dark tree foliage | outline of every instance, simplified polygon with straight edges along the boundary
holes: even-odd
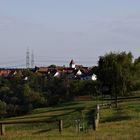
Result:
[[[6,106],[7,106],[5,102],[0,100],[0,115],[2,119],[5,115],[6,113]]]
[[[44,105],[46,105],[46,100],[41,91],[40,83],[38,76],[33,73],[25,70],[23,73],[23,75],[16,75],[12,77],[5,79],[7,78],[1,78],[0,81],[0,99],[1,101],[6,103],[6,112],[5,116],[13,116],[22,114],[27,112],[36,107],[40,107]],[[25,81],[25,77],[28,77],[27,81],[26,79]]]
[[[123,53],[114,53],[110,52],[112,53],[107,54],[104,56],[100,57],[98,64],[98,79],[100,80],[102,93],[104,94],[108,94],[112,96],[113,97],[117,98],[117,96],[124,96],[128,94],[131,88],[132,76],[131,70],[133,65],[132,60],[133,57],[131,53],[121,52]]]
[[[99,83],[97,81],[87,80],[83,81],[77,80],[73,81],[71,81],[70,84],[70,91],[71,95],[76,96],[83,95],[87,95],[96,96],[98,94],[99,88]]]
[[[136,60],[135,58],[133,70],[132,72],[133,76],[133,90],[140,90],[140,58],[139,56]]]
[[[51,80],[47,80],[45,83],[45,87],[44,88],[45,94],[48,100],[48,105],[55,105],[62,102],[70,100],[69,99],[68,87],[68,84],[66,80],[62,78],[52,78]]]

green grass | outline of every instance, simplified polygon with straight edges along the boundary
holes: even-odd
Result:
[[[87,130],[84,132],[76,132],[75,123],[75,119],[80,118],[86,118],[87,122],[85,123],[91,122],[85,117],[91,117],[94,107],[95,109],[96,102],[92,101],[88,101],[74,102],[63,104],[60,105],[55,107],[35,109],[27,115],[11,118],[9,119],[10,121],[19,120],[45,119],[51,120],[56,119],[63,119],[64,121],[64,130],[61,135],[58,130],[58,125],[55,123],[49,124],[45,123],[27,124],[10,125],[6,126],[6,135],[1,137],[0,136],[0,140],[86,140],[93,140],[91,139],[100,140],[139,140],[140,138],[140,103],[139,99],[138,101],[130,101],[119,103],[118,109],[114,108],[100,109],[100,122],[99,127],[97,131],[93,131],[91,125],[88,125]]]
[[[91,110],[95,108],[96,102],[92,101],[81,101],[77,102],[72,102],[59,105],[54,107],[42,108],[36,109],[29,113],[29,114],[22,116],[11,118],[7,119],[11,121],[17,120],[21,120],[26,119],[26,120],[31,119],[46,119],[46,117],[49,121],[49,119],[52,120],[62,119],[66,118],[73,119],[79,118],[79,115],[80,117],[82,113],[85,114]]]

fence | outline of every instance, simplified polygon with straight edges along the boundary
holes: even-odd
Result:
[[[31,123],[29,124],[38,123],[55,123],[60,133],[62,133],[64,129],[64,125],[66,125],[65,122],[65,120],[19,120],[17,121],[0,121],[0,134],[1,136],[6,134],[6,128],[5,130],[6,125],[15,124],[27,124]],[[87,125],[86,127],[87,120],[88,120],[92,128],[92,130],[96,130],[98,129],[99,119],[100,118],[99,115],[99,110],[100,108],[98,104],[96,108],[94,111],[94,113],[92,117],[91,115],[89,119],[89,115],[88,118],[78,119],[72,120],[68,120],[71,121],[74,126],[76,130],[76,132],[85,131],[87,130]]]

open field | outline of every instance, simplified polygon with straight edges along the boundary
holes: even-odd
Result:
[[[80,118],[86,118],[87,115],[91,116],[93,112],[92,112],[97,102],[89,101],[77,102],[73,102],[61,105],[60,105],[56,107],[37,109],[33,111],[29,114],[27,115],[14,118],[12,118],[8,121],[22,120],[43,119],[49,120],[58,119],[63,119],[64,121],[64,129],[62,133],[60,134],[58,130],[58,127],[56,123],[52,123],[48,124],[47,123],[27,124],[21,124],[7,125],[6,128],[6,135],[1,137],[0,136],[0,140],[55,140],[67,140],[65,139],[72,140],[93,140],[91,139],[100,140],[135,140],[139,140],[140,138],[140,101],[139,100],[135,101],[130,101],[119,103],[119,107],[117,109],[113,108],[101,109],[100,112],[100,118],[101,116],[99,127],[97,131],[93,131],[91,126],[88,124],[86,131],[82,132],[76,132],[75,125],[75,119]]]

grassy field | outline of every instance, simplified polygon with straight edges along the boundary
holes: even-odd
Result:
[[[36,119],[43,120],[52,120],[63,119],[64,121],[64,131],[60,134],[58,130],[58,127],[56,123],[52,123],[48,124],[47,123],[27,124],[23,124],[7,125],[6,128],[6,135],[1,137],[0,136],[0,140],[67,140],[93,140],[91,139],[98,140],[139,140],[140,138],[140,101],[138,100],[136,101],[128,101],[120,103],[118,108],[111,108],[101,109],[100,112],[100,122],[99,127],[97,131],[93,131],[92,129],[92,125],[90,125],[90,118],[92,117],[93,113],[93,109],[95,108],[96,102],[92,101],[85,101],[73,102],[60,105],[56,107],[47,108],[43,108],[34,110],[27,115],[13,118],[10,118],[9,121],[22,120],[34,120],[32,119],[38,120]],[[85,118],[87,127],[86,131],[82,132],[77,132],[75,126],[75,120],[78,119],[82,119]]]

